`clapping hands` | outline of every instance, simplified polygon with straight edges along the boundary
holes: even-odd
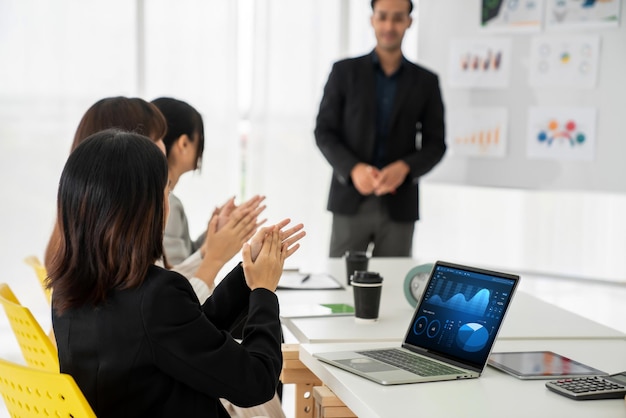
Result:
[[[238,206],[235,205],[233,197],[222,206],[215,209],[208,226],[206,238],[201,249],[203,257],[209,257],[224,264],[240,251],[244,242],[248,241],[262,224],[266,221],[266,219],[258,220],[258,216],[265,210],[266,206],[261,204],[266,197],[257,195]]]
[[[290,228],[283,230],[292,220],[285,219],[274,225],[259,229],[249,243],[244,244],[242,253],[243,259],[243,266],[247,284],[253,290],[260,287],[275,291],[281,276],[285,259],[297,251],[300,246],[298,241],[306,235],[303,224],[298,224]]]

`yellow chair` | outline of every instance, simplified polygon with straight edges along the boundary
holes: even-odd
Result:
[[[28,308],[21,305],[7,284],[0,282],[0,302],[3,306],[26,362],[29,366],[54,372],[59,372],[59,364],[57,350],[50,339],[43,330]]]
[[[70,375],[57,372],[51,372],[20,365],[0,359],[0,390],[10,415],[14,417],[29,417],[33,416],[52,417],[64,417],[87,418],[96,416],[77,384]]]
[[[29,256],[24,259],[24,262],[33,268],[36,274],[38,280],[43,290],[45,295],[49,304],[51,301],[51,289],[47,288],[46,286],[47,272],[45,267],[41,261],[35,256]]]

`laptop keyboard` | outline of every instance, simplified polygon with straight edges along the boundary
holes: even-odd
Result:
[[[458,369],[441,364],[424,357],[396,349],[386,349],[382,350],[370,350],[358,352],[358,353],[394,366],[421,376],[436,376],[452,374],[460,374],[465,373]]]

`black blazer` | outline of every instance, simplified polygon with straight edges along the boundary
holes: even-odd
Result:
[[[334,213],[350,215],[355,213],[364,196],[360,195],[352,183],[349,173],[358,162],[372,163],[376,131],[375,69],[372,54],[340,61],[334,64],[325,87],[316,122],[315,135],[317,145],[333,169],[327,209]],[[414,221],[419,219],[418,200],[418,182],[420,177],[432,169],[442,158],[445,152],[444,108],[437,75],[403,58],[389,128],[389,138],[386,146],[387,164],[402,159],[410,166],[410,171],[404,183],[393,193],[384,196],[391,218],[397,221]],[[417,145],[418,131],[421,132],[421,146]]]
[[[54,331],[58,346],[61,371],[74,377],[98,417],[229,417],[218,398],[225,398],[242,407],[248,407],[266,402],[274,396],[282,365],[281,342],[278,301],[275,294],[265,289],[250,291],[245,282],[242,267],[238,266],[217,286],[213,295],[201,307],[187,279],[177,273],[151,265],[144,283],[138,288],[112,292],[103,305],[69,310],[61,315],[53,314]],[[242,344],[237,343],[226,331],[243,310],[249,312]]]

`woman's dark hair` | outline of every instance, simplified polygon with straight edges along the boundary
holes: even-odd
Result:
[[[408,10],[409,16],[412,12],[413,10],[413,4],[412,0],[407,0],[409,4],[409,12]],[[374,7],[377,0],[371,0],[371,7],[373,11],[374,9]]]
[[[197,110],[186,102],[172,98],[166,97],[161,97],[150,102],[157,107],[164,116],[167,124],[167,132],[163,139],[168,157],[172,146],[181,136],[186,134],[193,143],[195,139],[194,133],[198,135],[199,141],[197,151],[197,155],[196,168],[200,167],[204,148],[204,130],[202,117]]]
[[[167,161],[161,150],[146,136],[114,129],[109,129],[89,136],[70,155],[61,174],[57,202],[57,227],[60,232],[59,244],[54,250],[48,272],[50,285],[54,289],[53,300],[55,310],[60,313],[68,309],[88,304],[97,305],[103,302],[111,290],[137,287],[143,282],[149,266],[162,256],[163,233],[165,220],[164,195],[168,179]]]
[[[72,151],[87,137],[102,130],[112,128],[133,132],[149,137],[155,142],[164,137],[167,130],[167,125],[165,119],[159,110],[152,104],[140,98],[129,98],[120,96],[101,99],[92,105],[83,116],[77,128],[72,146]]]
[[[93,104],[84,114],[75,133],[74,139],[71,150],[76,149],[81,142],[91,135],[106,129],[114,128],[147,136],[154,142],[161,140],[167,131],[167,125],[164,117],[154,105],[140,98],[129,98],[120,96],[101,99]],[[59,240],[58,223],[54,228],[45,252],[44,263],[47,269],[49,269],[50,260]]]

